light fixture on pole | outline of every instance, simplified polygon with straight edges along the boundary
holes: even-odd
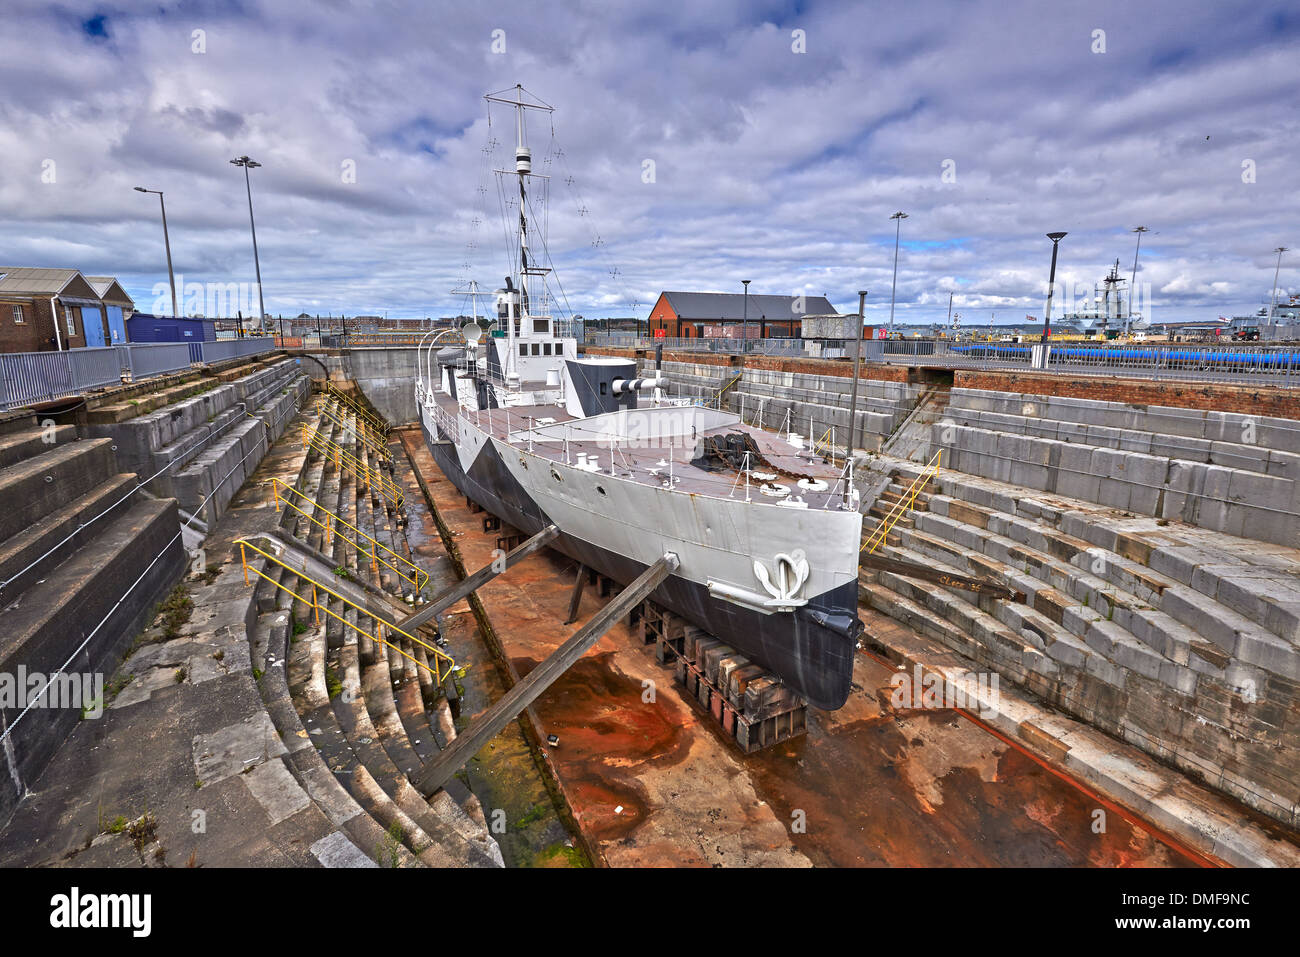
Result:
[[[1051,307],[1054,289],[1054,281],[1059,241],[1066,236],[1067,232],[1055,232],[1046,234],[1053,244],[1052,255],[1049,276],[1048,294],[1046,302],[1043,331],[1041,341],[1044,345],[1048,342],[1050,326]]]
[[[742,354],[745,352],[748,342],[748,326],[747,303],[748,286],[752,280],[741,280],[744,287],[744,305],[742,333],[743,337],[741,350]]]
[[[1284,252],[1288,251],[1288,247],[1280,246],[1274,250],[1278,255],[1277,265],[1275,269],[1275,277],[1272,294],[1266,338],[1272,338],[1275,320],[1277,288],[1281,259]]]
[[[179,317],[174,275],[171,255],[163,194],[162,190],[153,190],[137,186],[133,190],[145,193],[155,193],[159,196],[168,269],[173,313],[173,317]]]
[[[1137,234],[1137,242],[1135,250],[1135,257],[1130,286],[1130,301],[1128,314],[1126,318],[1124,333],[1129,334],[1133,315],[1133,306],[1136,290],[1135,279],[1141,240],[1141,235],[1149,230],[1147,226],[1139,226],[1132,229],[1131,231]]]
[[[893,272],[893,281],[891,289],[891,303],[889,323],[889,332],[892,337],[894,329],[894,310],[895,306],[899,235],[902,219],[909,218],[907,213],[900,211],[892,215],[890,219],[896,221],[896,239]]]
[[[265,332],[265,315],[260,268],[251,195],[251,186],[248,172],[250,168],[257,168],[262,165],[245,155],[229,161],[234,165],[243,167],[245,172],[250,218],[250,226],[255,257],[255,266],[259,300],[259,332]]]
[[[857,316],[858,333],[857,338],[857,348],[855,354],[848,441],[848,446],[846,454],[846,461],[852,461],[855,443],[857,403],[860,362],[863,344],[864,320],[864,307],[867,290],[860,290],[859,295],[859,308]],[[815,443],[817,437],[810,435],[810,442]]]

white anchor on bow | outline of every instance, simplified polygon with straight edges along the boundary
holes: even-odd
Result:
[[[796,548],[791,554],[779,553],[775,556],[775,574],[770,573],[762,562],[755,560],[753,564],[754,574],[765,590],[776,600],[793,600],[809,576],[810,568],[804,551]]]

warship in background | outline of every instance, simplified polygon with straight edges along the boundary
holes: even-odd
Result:
[[[1127,332],[1146,332],[1150,327],[1149,321],[1140,313],[1132,313],[1132,295],[1124,296],[1128,283],[1119,273],[1119,262],[1117,259],[1108,273],[1094,288],[1094,296],[1090,299],[1086,297],[1081,301],[1081,308],[1066,314],[1053,322],[1053,334],[1060,334],[1109,336]]]

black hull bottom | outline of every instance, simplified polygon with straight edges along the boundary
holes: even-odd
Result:
[[[775,613],[768,615],[714,598],[702,584],[671,575],[651,596],[656,603],[680,615],[779,676],[820,710],[838,710],[848,698],[857,639],[864,629],[857,615],[857,585],[851,582],[811,599],[808,604],[792,613]],[[463,495],[529,536],[552,523],[503,465],[491,444],[485,446],[467,473],[462,469],[453,444],[436,442],[422,426],[426,442],[441,471]],[[647,568],[644,564],[562,531],[550,546],[619,583],[628,584]]]

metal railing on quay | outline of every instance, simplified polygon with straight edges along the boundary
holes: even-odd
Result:
[[[95,349],[0,354],[0,409],[16,408],[34,402],[45,402],[79,395],[88,390],[122,384],[122,367],[115,346]]]
[[[803,340],[798,338],[765,338],[735,339],[724,337],[644,337],[618,333],[587,333],[583,344],[592,347],[635,349],[652,349],[661,345],[665,351],[714,353],[721,354],[750,354],[800,356],[804,354]]]
[[[934,366],[953,369],[1030,370],[1052,373],[1095,374],[1234,383],[1256,383],[1287,388],[1300,386],[1300,345],[1247,343],[1090,342],[1085,340],[1049,340],[1044,359],[1034,336],[1018,342],[987,342],[929,337],[864,339],[861,352],[864,363]],[[647,350],[662,345],[666,351],[729,354],[804,355],[804,339],[649,338],[617,333],[587,335],[588,346]]]
[[[372,348],[416,346],[433,329],[413,332],[377,332],[355,333],[322,333],[319,337],[320,346],[328,348]]]
[[[240,339],[234,339],[199,341],[189,343],[191,362],[209,365],[235,358],[243,358],[276,350],[274,338],[269,336],[253,336]]]
[[[191,344],[183,342],[173,343],[134,343],[115,347],[121,362],[121,369],[130,373],[132,380],[136,380],[188,369],[191,364]]]
[[[419,595],[429,580],[429,574],[394,550],[375,539],[344,518],[330,511],[309,496],[274,476],[272,482],[275,507],[278,513],[281,502],[323,530],[322,550],[326,550],[332,537],[342,539],[361,555],[370,559],[372,570],[378,573],[378,566],[383,564],[412,586],[415,594]],[[368,548],[339,530],[340,526],[351,531],[369,544]],[[297,504],[295,498],[310,505],[312,514]],[[381,551],[398,563],[401,567],[380,556]],[[325,517],[323,521],[314,515],[315,510],[323,513]]]
[[[300,569],[294,567],[245,539],[240,539],[234,543],[239,546],[245,585],[251,586],[250,572],[284,590],[314,610],[317,626],[322,611],[358,634],[372,639],[397,653],[434,676],[440,685],[456,667],[455,660],[440,650],[352,601]],[[312,597],[309,603],[304,597],[249,562],[248,550],[291,573],[312,586]],[[374,632],[370,632],[350,622],[321,601],[320,592],[374,621]],[[390,636],[397,634],[423,649],[435,665],[431,667],[383,636],[386,629]]]

